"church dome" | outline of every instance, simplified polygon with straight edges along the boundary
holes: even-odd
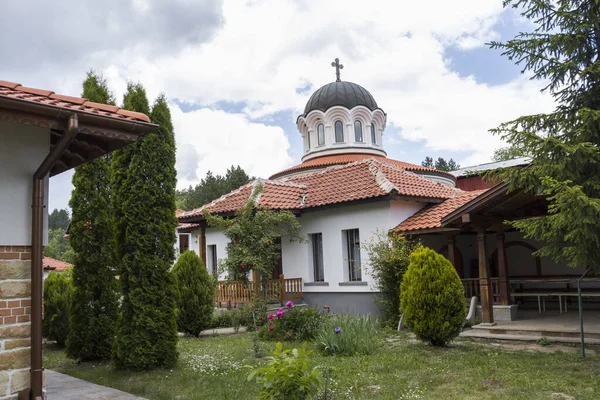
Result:
[[[357,106],[363,106],[373,111],[379,108],[371,93],[361,86],[352,82],[342,81],[336,81],[325,85],[314,92],[307,103],[304,110],[304,117],[314,110],[326,111],[333,106],[342,106],[348,109],[352,109]]]

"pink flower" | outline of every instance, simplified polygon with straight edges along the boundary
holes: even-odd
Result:
[[[284,314],[283,310],[280,309],[276,314],[277,318],[279,318]]]
[[[271,314],[269,314],[268,318],[271,322],[272,321],[274,320],[274,316]]]
[[[269,331],[273,331],[274,330],[273,326],[269,326],[268,330],[269,328]]]
[[[289,308],[293,307],[293,305],[292,301],[288,301],[285,305],[288,309]]]

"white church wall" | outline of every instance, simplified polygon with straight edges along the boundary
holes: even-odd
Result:
[[[205,236],[206,238],[206,245],[209,246],[214,245],[216,249],[217,253],[217,266],[220,262],[220,260],[227,258],[227,245],[229,241],[224,235],[221,229],[210,228],[206,228]],[[226,279],[227,275],[225,272],[219,273],[219,279],[222,280]],[[207,264],[210,261],[207,259],[207,260]],[[207,251],[207,258],[209,253]]]

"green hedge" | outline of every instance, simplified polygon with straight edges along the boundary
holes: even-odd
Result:
[[[43,335],[46,339],[56,341],[60,346],[64,346],[67,339],[69,328],[69,311],[73,292],[73,288],[71,274],[71,269],[60,272],[52,271],[44,281],[43,295],[44,307],[44,317],[42,327],[43,331]]]

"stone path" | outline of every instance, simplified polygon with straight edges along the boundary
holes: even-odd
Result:
[[[46,370],[46,387],[48,400],[147,400],[139,397],[114,389],[98,385],[50,370]]]

